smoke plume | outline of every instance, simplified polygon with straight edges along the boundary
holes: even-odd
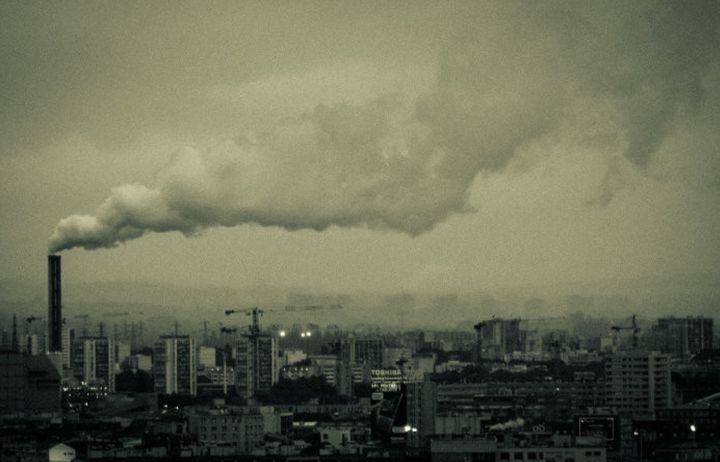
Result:
[[[507,422],[495,424],[489,427],[489,431],[501,431],[513,429],[522,427],[525,423],[525,420],[521,418],[516,418],[518,419],[507,421]]]
[[[361,104],[320,105],[308,114],[284,121],[266,132],[246,134],[207,150],[186,148],[175,154],[152,186],[129,184],[116,187],[92,215],[74,215],[60,220],[48,244],[52,253],[80,246],[85,249],[108,248],[151,232],[178,231],[190,237],[210,227],[250,224],[320,231],[332,226],[396,230],[414,236],[427,232],[451,215],[469,211],[469,189],[479,172],[502,172],[522,146],[574,124],[573,115],[579,110],[605,128],[604,136],[614,139],[608,146],[623,146],[616,155],[635,168],[645,168],[680,114],[687,117],[704,101],[707,66],[718,61],[717,26],[720,22],[719,2],[661,3],[629,2],[593,4],[508,2],[494,5],[491,12],[472,3],[452,14],[469,17],[468,26],[447,42],[432,90],[412,101],[399,92]]]

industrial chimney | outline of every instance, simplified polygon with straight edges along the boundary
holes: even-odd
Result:
[[[48,352],[62,352],[62,313],[61,290],[61,259],[60,255],[48,255]]]

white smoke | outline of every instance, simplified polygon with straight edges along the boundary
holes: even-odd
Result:
[[[514,3],[493,4],[498,10],[489,15],[483,10],[457,13],[477,16],[477,28],[458,34],[444,51],[433,90],[411,102],[400,94],[383,96],[364,104],[318,105],[310,114],[280,124],[266,132],[239,137],[209,150],[186,148],[175,154],[151,188],[137,183],[116,187],[93,215],[74,215],[60,220],[49,242],[51,253],[77,247],[88,249],[112,247],[150,232],[178,231],[192,236],[210,227],[255,224],[285,228],[322,230],[332,226],[397,230],[414,236],[428,231],[452,214],[468,211],[469,189],[479,172],[499,172],[509,164],[518,148],[573,122],[572,114],[580,100],[594,119],[610,124],[609,135],[623,141],[620,156],[642,169],[671,129],[681,107],[688,114],[704,100],[703,77],[710,63],[718,61],[717,25],[720,21],[720,3],[624,3],[596,5]],[[611,113],[592,113],[596,102],[601,102]]]
[[[507,421],[507,422],[495,424],[489,427],[489,431],[501,431],[510,430],[522,427],[525,423],[525,420],[521,418],[516,419]]]

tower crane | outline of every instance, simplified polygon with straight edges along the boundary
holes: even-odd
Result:
[[[226,309],[225,312],[226,316],[237,313],[244,313],[249,316],[252,316],[252,322],[249,328],[251,338],[256,338],[260,333],[259,317],[264,314],[264,310],[255,307],[250,309]]]
[[[633,314],[631,318],[631,326],[613,326],[610,328],[614,331],[618,332],[622,330],[632,330],[632,346],[635,350],[638,346],[638,334],[640,329],[637,325],[637,319],[636,314]]]

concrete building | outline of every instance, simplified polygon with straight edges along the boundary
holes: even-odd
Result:
[[[713,348],[713,319],[699,316],[697,317],[686,317],[682,318],[674,317],[658,318],[657,325],[655,331],[660,348],[663,353],[668,353],[678,357],[686,357],[698,353],[703,350],[708,350]]]
[[[523,351],[523,337],[520,327],[520,319],[510,319],[494,318],[494,319],[483,321],[475,325],[476,335],[476,359],[489,359],[504,360],[506,356],[516,352]]]
[[[21,351],[30,355],[39,355],[43,353],[45,349],[43,339],[40,335],[36,334],[29,334],[23,336]]]
[[[316,366],[320,375],[322,375],[327,383],[333,386],[337,386],[337,381],[338,363],[336,355],[310,355],[308,359]]]
[[[0,352],[0,415],[6,415],[30,417],[48,415],[58,415],[61,410],[61,377],[56,368],[46,356],[41,355],[35,356],[14,352]]]
[[[196,351],[193,339],[188,336],[165,335],[155,342],[154,348],[153,369],[155,391],[159,393],[171,394],[197,395]]]
[[[264,417],[258,410],[252,410],[245,408],[224,408],[218,409],[198,410],[191,415],[189,421],[189,430],[191,434],[196,436],[199,444],[206,446],[228,446],[234,449],[239,453],[248,454],[262,443],[264,432]]]
[[[277,341],[275,337],[265,334],[248,335],[239,336],[236,343],[236,358],[235,362],[236,386],[238,393],[242,398],[247,399],[254,397],[257,392],[268,392],[278,379],[278,370],[275,364],[278,358],[277,351]]]
[[[84,337],[74,342],[72,355],[73,359],[73,372],[78,379],[90,384],[101,384],[107,387],[108,392],[115,392],[115,370],[116,364],[115,353],[115,346],[114,342],[106,337]]]
[[[383,340],[380,338],[371,338],[362,338],[354,339],[354,361],[358,364],[366,364],[372,369],[382,369],[385,361],[385,346]]]
[[[68,368],[72,367],[72,345],[75,338],[75,334],[74,329],[71,329],[66,326],[63,326],[62,333],[62,365],[64,368]]]
[[[577,462],[604,462],[608,459],[605,447],[595,444],[585,444],[581,441],[573,441],[566,445],[560,446],[547,442],[547,444],[534,444],[516,445],[512,442],[501,443],[493,437],[480,437],[476,438],[450,439],[432,439],[431,444],[431,456],[433,462],[489,461],[525,461],[564,462],[570,461]]]
[[[412,428],[416,428],[418,431],[409,433],[408,438],[408,442],[409,446],[417,448],[426,448],[430,446],[429,437],[435,433],[435,419],[437,411],[436,405],[437,401],[437,391],[438,385],[427,376],[424,381],[407,384],[407,411],[408,425]]]
[[[653,414],[656,410],[670,407],[672,394],[670,371],[670,355],[651,351],[635,350],[627,350],[614,353],[606,358],[605,367],[605,405],[620,412],[627,412],[633,414]]]

